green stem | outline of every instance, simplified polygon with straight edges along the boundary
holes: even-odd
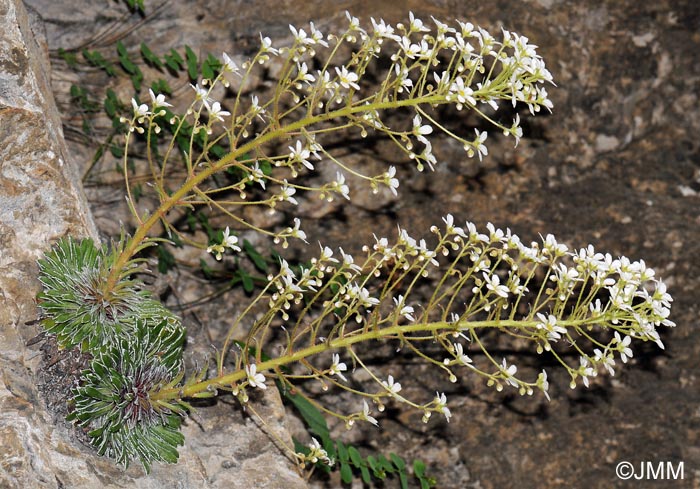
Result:
[[[428,333],[464,331],[468,329],[487,328],[521,328],[534,327],[539,321],[522,321],[509,319],[497,321],[468,321],[457,323],[443,321],[428,323],[401,325],[396,325],[385,328],[349,334],[343,337],[339,337],[327,342],[313,345],[280,357],[261,362],[255,365],[257,372],[273,370],[292,364],[326,351],[344,349],[348,348],[355,344],[374,340],[403,338],[406,334],[417,333]],[[247,374],[243,369],[231,373],[182,387],[175,387],[161,390],[151,396],[152,401],[160,401],[179,400],[189,398],[218,386],[231,386],[245,379]],[[557,323],[565,326],[579,327],[594,322],[591,318],[577,320],[563,321]]]
[[[437,104],[446,103],[445,97],[440,95],[431,95],[416,99],[379,102],[366,105],[360,105],[348,106],[326,113],[304,118],[266,133],[250,141],[224,156],[217,162],[195,174],[190,174],[184,184],[168,198],[162,201],[154,213],[139,226],[115,261],[105,284],[105,292],[109,294],[121,277],[125,268],[142,243],[148,236],[148,232],[159,220],[164,219],[168,212],[177,205],[195,188],[207,179],[253,149],[273,140],[284,136],[305,127],[337,118],[374,110],[382,110],[394,108],[416,106],[424,104]]]

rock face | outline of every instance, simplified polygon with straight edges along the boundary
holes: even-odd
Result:
[[[700,366],[700,328],[696,328],[700,282],[700,108],[700,1],[686,0],[582,2],[578,0],[539,0],[480,2],[457,0],[348,0],[331,10],[328,0],[187,0],[147,3],[147,17],[125,15],[124,2],[25,0],[41,13],[52,49],[99,49],[114,56],[116,38],[135,48],[143,39],[158,55],[188,43],[196,52],[245,56],[257,47],[260,31],[281,45],[289,35],[288,23],[304,28],[310,20],[325,31],[335,25],[344,25],[346,7],[366,25],[371,17],[405,22],[409,9],[428,23],[431,14],[446,22],[455,18],[483,26],[496,35],[501,25],[529,37],[539,48],[558,85],[550,90],[555,109],[552,115],[533,118],[520,111],[527,132],[517,149],[497,134],[489,135],[489,156],[481,163],[463,159],[460,147],[434,142],[439,166],[402,184],[399,202],[388,202],[390,212],[372,212],[358,206],[340,210],[318,206],[305,209],[304,228],[310,238],[355,254],[373,235],[394,237],[397,221],[413,235],[422,235],[446,213],[484,225],[488,221],[532,240],[551,232],[573,248],[593,243],[597,250],[644,260],[666,281],[675,300],[671,319],[679,326],[665,335],[666,352],[643,345],[613,379],[600,376],[591,389],[570,391],[565,371],[551,376],[552,402],[495,393],[471,376],[436,384],[436,373],[401,363],[403,377],[447,392],[454,415],[450,425],[425,425],[409,413],[382,417],[383,431],[349,432],[353,442],[425,461],[441,487],[509,488],[628,487],[614,474],[617,462],[685,462],[685,482],[665,484],[670,487],[700,487]],[[29,369],[32,353],[24,349],[24,340],[36,333],[22,322],[34,318],[35,258],[51,239],[44,233],[26,234],[39,224],[7,226],[10,212],[5,135],[1,142],[0,258],[0,487],[87,487],[139,487],[298,487],[299,481],[249,417],[246,421],[231,405],[203,409],[196,423],[188,423],[181,464],[157,467],[149,479],[135,467],[125,474],[70,440],[69,432],[42,409]],[[19,63],[10,40],[20,35],[15,11],[0,0],[0,72],[0,105],[26,107],[18,99],[20,76],[7,74]],[[74,71],[56,56],[52,83],[68,136],[82,114],[68,96],[70,83],[102,88],[111,81],[95,70]],[[109,234],[117,200],[100,187],[104,218],[93,202],[93,211],[103,233]],[[354,147],[358,155],[403,166],[379,147]],[[69,152],[86,167],[96,148],[74,143]],[[40,196],[66,189],[53,169]],[[0,131],[10,131],[14,142],[22,132],[3,114]],[[225,324],[230,308],[205,313]],[[180,95],[190,89],[183,79],[175,87]],[[118,94],[131,97],[128,79]],[[46,137],[46,115],[41,113],[42,138]],[[527,366],[537,372],[539,359],[531,358]],[[330,211],[339,213],[343,220],[323,218]],[[281,411],[271,402],[268,409],[280,417]],[[80,224],[70,232],[88,233]],[[11,247],[20,258],[7,259]],[[474,129],[466,120],[464,135]]]
[[[35,298],[39,288],[36,261],[57,239],[65,235],[97,237],[97,232],[81,188],[79,175],[66,150],[60,118],[52,96],[47,53],[34,38],[37,33],[41,36],[41,21],[33,21],[20,0],[0,0],[0,402],[0,488],[92,488],[137,487],[141,488],[266,487],[304,487],[303,481],[280,451],[251,419],[244,419],[235,405],[222,405],[207,412],[206,417],[185,425],[187,444],[181,451],[181,462],[174,466],[157,465],[149,476],[136,464],[125,471],[78,442],[65,422],[48,411],[37,389],[36,373],[41,367],[41,354],[26,344],[38,333],[37,327],[27,323],[37,317]],[[256,405],[268,428],[286,442],[290,437],[283,426],[284,411],[278,398],[273,396]]]

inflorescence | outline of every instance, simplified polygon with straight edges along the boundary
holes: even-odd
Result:
[[[137,458],[148,469],[153,461],[174,462],[181,443],[180,419],[190,408],[186,400],[229,392],[245,404],[250,390],[267,388],[272,375],[284,386],[311,380],[353,393],[359,401],[346,412],[330,412],[351,427],[359,420],[378,425],[373,408],[381,412],[389,401],[419,409],[427,423],[433,413],[452,417],[445,392],[437,391],[426,400],[408,399],[400,374],[386,375],[363,363],[363,346],[376,341],[400,346],[456,382],[464,372],[479,376],[498,390],[510,387],[527,396],[539,390],[549,399],[548,371],[528,379],[517,366],[517,358],[492,356],[485,333],[495,331],[558,361],[569,375],[572,389],[632,358],[632,341],[651,341],[664,348],[658,327],[675,325],[669,318],[671,299],[664,284],[645,263],[598,252],[591,246],[572,251],[550,235],[528,245],[509,231],[487,224],[485,231],[447,215],[427,239],[416,239],[399,227],[396,241],[377,236],[361,258],[324,246],[308,267],[294,268],[283,260],[260,291],[233,321],[213,368],[186,376],[183,367],[184,330],[179,319],[146,292],[133,274],[141,270],[137,252],[157,242],[148,233],[160,221],[169,235],[183,235],[167,218],[174,208],[202,206],[230,218],[231,224],[213,241],[195,244],[221,261],[227,253],[242,252],[237,233],[246,228],[265,234],[285,247],[289,239],[307,240],[298,217],[287,227],[271,231],[242,219],[241,206],[297,206],[299,197],[314,194],[326,200],[353,198],[347,175],[365,182],[377,193],[383,186],[396,196],[401,183],[394,165],[377,175],[366,175],[329,149],[334,133],[376,134],[392,141],[420,171],[436,167],[431,140],[438,132],[461,143],[468,158],[487,156],[487,130],[459,135],[439,122],[441,105],[473,112],[517,144],[522,136],[519,114],[504,124],[495,112],[503,102],[535,113],[553,108],[545,87],[553,79],[529,39],[503,29],[498,39],[482,28],[458,21],[453,27],[432,18],[432,28],[411,13],[407,24],[392,25],[372,19],[372,30],[364,30],[350,14],[344,32],[324,34],[311,23],[308,30],[289,26],[294,40],[290,47],[274,47],[270,39],[261,35],[261,46],[253,58],[240,64],[224,53],[217,75],[192,86],[195,99],[183,115],[174,114],[164,96],[149,90],[150,105],[132,99],[133,116],[126,118],[125,163],[133,138],[146,137],[150,182],[161,203],[154,212],[138,213],[131,191],[127,164],[123,164],[129,206],[138,224],[134,233],[109,249],[88,241],[62,240],[41,262],[43,325],[65,347],[78,346],[93,359],[72,394],[70,419],[86,430],[97,450],[125,465]],[[278,81],[268,98],[261,93],[246,96],[261,66],[274,66]],[[334,463],[324,448],[314,439],[305,455],[296,454],[300,463]],[[318,185],[308,183],[321,165],[334,165],[334,180]],[[374,385],[359,390],[350,380],[357,368],[366,371]],[[152,138],[166,127],[174,134],[171,142],[154,152]],[[286,340],[275,348],[276,356],[266,357],[270,339],[279,331]],[[217,86],[235,88],[233,100],[215,100]],[[190,130],[190,145],[175,145],[176,136]],[[184,164],[186,172],[168,172],[176,160]]]

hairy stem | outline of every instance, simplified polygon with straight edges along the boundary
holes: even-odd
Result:
[[[519,328],[524,329],[534,327],[540,321],[496,320],[468,321],[454,323],[442,321],[418,324],[398,325],[367,331],[358,330],[357,334],[351,333],[324,343],[316,344],[285,355],[255,364],[258,372],[277,370],[281,367],[289,365],[326,351],[337,350],[348,348],[355,344],[376,340],[397,339],[403,339],[406,334],[425,333],[433,336],[439,333],[446,334],[484,328]],[[246,378],[246,371],[241,369],[231,373],[181,387],[175,387],[161,390],[152,394],[151,399],[155,401],[179,400],[193,397],[198,394],[220,386],[232,386]],[[563,326],[580,327],[600,321],[592,318],[573,320],[563,320],[557,323]]]
[[[427,104],[443,104],[448,102],[444,96],[434,94],[414,99],[391,101],[377,102],[366,105],[351,105],[326,113],[304,118],[266,133],[235,149],[210,166],[206,167],[197,173],[191,173],[181,187],[168,198],[164,199],[154,213],[142,222],[115,261],[105,284],[105,292],[109,293],[114,287],[122,275],[125,268],[142,243],[146,239],[151,228],[159,221],[164,218],[171,209],[179,205],[194,189],[208,178],[235,162],[239,157],[264,144],[306,127],[337,118],[350,116],[358,113],[378,110],[393,109],[403,107],[412,107]]]

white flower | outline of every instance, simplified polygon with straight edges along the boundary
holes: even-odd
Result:
[[[387,381],[382,381],[382,386],[389,391],[390,395],[395,396],[399,392],[400,392],[402,388],[400,383],[396,382],[395,381],[392,375],[389,375]]]
[[[499,276],[494,273],[481,272],[486,283],[486,287],[497,295],[503,298],[507,298],[510,292],[509,288],[505,285],[501,284]]]
[[[134,115],[142,122],[143,118],[151,114],[148,105],[144,104],[138,104],[134,98],[131,98],[131,102],[133,109]]]
[[[323,449],[317,439],[312,437],[312,441],[308,445],[309,450],[308,454],[303,456],[303,460],[309,461],[310,463],[314,464],[320,461],[326,465],[331,466],[333,465],[333,460],[330,459],[326,450]]]
[[[539,375],[537,381],[537,385],[542,391],[545,395],[548,401],[550,401],[551,400],[548,392],[549,387],[549,383],[547,379],[547,374],[545,370],[543,370]]]
[[[452,84],[449,89],[449,91],[452,97],[456,97],[458,102],[457,107],[459,109],[461,109],[463,104],[467,104],[471,106],[476,106],[476,101],[473,95],[473,90],[469,87],[464,85],[464,79],[458,76]]]
[[[411,30],[418,32],[428,32],[430,29],[425,26],[422,20],[415,17],[413,13],[414,12],[409,12],[409,14],[410,26]]]
[[[612,354],[611,354],[606,351],[604,354],[601,350],[596,348],[594,352],[595,357],[594,358],[595,361],[602,364],[610,374],[613,377],[615,373],[613,366],[615,365],[615,362]]]
[[[264,38],[262,34],[260,34],[261,42],[261,53],[269,53],[273,55],[277,55],[279,52],[278,50],[272,47],[272,43],[270,38],[269,37],[265,37]]]
[[[349,23],[348,31],[361,31],[360,27],[359,26],[360,23],[358,18],[353,16],[347,11],[345,11],[346,18],[348,19]]]
[[[353,262],[354,260],[353,256],[344,252],[343,248],[338,248],[343,258],[343,265],[357,273],[361,272],[361,267]]]
[[[429,125],[422,125],[422,120],[420,115],[416,115],[413,120],[413,128],[412,133],[416,136],[422,136],[430,134],[433,132],[433,128]]]
[[[398,297],[392,298],[397,308],[400,307],[402,308],[399,311],[399,315],[401,315],[411,322],[416,321],[413,315],[414,309],[412,306],[404,305],[404,299],[403,295],[399,295]]]
[[[513,122],[512,126],[508,129],[504,130],[504,135],[512,135],[515,139],[515,147],[517,147],[519,142],[522,137],[523,133],[523,129],[520,125],[520,119],[519,114],[516,114],[516,117]]]
[[[204,103],[208,110],[210,118],[215,121],[224,121],[223,116],[229,116],[230,112],[222,110],[221,106],[219,102],[214,102],[210,105],[206,100]]]
[[[583,383],[587,387],[589,387],[589,382],[588,377],[594,377],[598,374],[591,366],[587,357],[581,356],[580,359],[580,366],[577,372],[582,378]]]
[[[265,113],[265,109],[260,106],[258,97],[256,95],[252,95],[254,96],[251,96],[251,105],[250,112],[252,116],[257,116],[262,120],[264,121],[264,119],[261,115]]]
[[[308,444],[309,449],[309,453],[305,455],[301,455],[301,459],[310,462],[314,464],[318,462],[321,462],[329,467],[333,465],[333,460],[328,456],[328,452],[326,452],[316,438],[311,437],[311,443]]]
[[[443,393],[436,392],[436,397],[434,402],[436,403],[436,407],[445,417],[448,423],[451,417],[451,412],[447,406],[447,402],[446,395]]]
[[[215,255],[216,260],[221,260],[226,247],[238,252],[242,250],[238,245],[237,247],[238,239],[236,236],[230,235],[230,230],[228,226],[224,231],[222,242],[212,245],[207,248],[207,252]]]
[[[190,84],[191,88],[195,91],[195,99],[199,101],[205,101],[207,102],[211,100],[208,97],[209,91],[206,89],[199,86],[199,84],[194,85]]]
[[[265,375],[256,372],[257,368],[255,363],[245,366],[245,369],[249,385],[254,388],[259,388],[264,390],[268,387],[265,384]]]
[[[239,252],[242,250],[238,245],[237,247],[238,239],[235,235],[230,235],[230,230],[228,226],[227,226],[224,232],[223,236],[222,245],[231,249],[234,251]]]
[[[309,84],[315,83],[316,79],[312,74],[308,73],[308,65],[304,62],[297,65],[298,72],[296,78],[298,80],[303,81]]]
[[[487,147],[483,144],[486,139],[488,135],[486,131],[482,133],[477,129],[475,129],[476,134],[476,138],[473,142],[473,145],[476,150],[479,157],[480,161],[482,160],[482,155],[484,156],[488,155],[488,151]]]
[[[557,242],[556,238],[551,234],[547,234],[543,242],[543,251],[544,251],[554,257],[564,256],[568,250],[567,246],[563,244]]]
[[[330,368],[330,375],[335,375],[342,379],[343,381],[347,381],[346,377],[341,372],[347,371],[347,367],[345,363],[340,362],[339,354],[332,354],[332,364]]]
[[[288,228],[287,231],[291,236],[300,239],[304,241],[306,241],[306,234],[302,229],[301,231],[300,226],[301,222],[299,218],[294,218],[294,228]]]
[[[514,387],[519,388],[519,382],[513,377],[517,371],[516,365],[512,365],[508,366],[505,357],[502,361],[501,371],[503,375],[505,380]]]
[[[633,356],[633,352],[629,346],[631,342],[631,337],[626,335],[623,340],[620,335],[617,331],[614,334],[614,338],[613,342],[617,344],[616,349],[620,352],[623,363],[626,363],[628,359]]]
[[[320,30],[316,29],[313,22],[310,22],[310,27],[311,37],[315,43],[325,47],[328,47],[328,43],[324,40],[324,36],[322,32]]]
[[[290,146],[288,147],[290,151],[289,158],[291,162],[301,162],[304,166],[310,170],[315,169],[312,163],[307,160],[311,155],[311,154],[308,148],[303,146],[301,141],[297,140],[295,147]]]
[[[294,205],[298,205],[298,201],[292,196],[297,192],[295,188],[289,186],[287,181],[285,178],[281,191],[280,197],[282,201],[286,201],[291,203]]]
[[[336,179],[333,183],[333,189],[337,192],[341,194],[345,199],[350,200],[349,193],[349,187],[345,183],[345,176],[341,172],[337,172]]]
[[[306,33],[303,29],[297,29],[290,24],[289,27],[295,39],[295,41],[302,45],[311,45],[315,44],[315,40],[313,38],[309,38]]]
[[[333,252],[331,248],[327,246],[323,246],[319,244],[321,248],[321,255],[318,261],[321,262],[332,262],[337,263],[338,261],[337,259],[333,258]]]
[[[265,175],[260,166],[257,160],[250,169],[249,180],[259,183],[264,190],[266,187]]]
[[[466,366],[473,367],[472,363],[472,359],[464,353],[463,345],[459,343],[454,343],[454,354],[457,360],[461,363]]]
[[[374,417],[370,416],[370,413],[369,406],[366,401],[363,401],[363,410],[361,414],[360,415],[360,419],[367,421],[373,424],[373,425],[378,426],[378,422],[377,421]]]
[[[371,296],[369,291],[365,287],[361,287],[355,284],[351,288],[351,295],[357,298],[358,306],[362,306],[368,309],[379,304],[381,302],[376,298]]]
[[[432,152],[432,146],[430,142],[422,136],[419,136],[419,139],[421,139],[424,145],[424,148],[422,152],[419,156],[420,159],[428,163],[428,165],[431,171],[434,171],[434,166],[437,162],[436,158]]]
[[[206,249],[207,253],[213,253],[215,256],[216,260],[220,261],[222,258],[223,254],[225,250],[223,246],[220,244],[215,244],[210,246]]]
[[[375,33],[379,39],[378,41],[380,44],[383,38],[387,38],[399,42],[400,37],[394,34],[394,28],[390,25],[386,24],[384,20],[380,19],[378,23],[376,22],[374,18],[371,18],[371,22]]]
[[[454,226],[454,218],[452,214],[448,214],[442,218],[446,225],[446,234],[455,234],[463,238],[467,237],[464,232],[464,230],[460,227]]]
[[[557,317],[551,314],[547,316],[541,313],[537,313],[537,317],[540,322],[535,326],[539,329],[544,329],[547,333],[547,338],[551,341],[556,341],[561,338],[561,334],[566,334],[567,332],[566,328],[557,325]]]
[[[394,166],[390,166],[389,170],[383,175],[384,178],[384,182],[389,188],[394,195],[397,196],[397,189],[399,186],[399,181],[396,177],[395,179],[396,169]]]
[[[152,106],[153,108],[160,107],[172,107],[172,105],[166,102],[165,103],[165,98],[163,94],[159,94],[156,96],[151,88],[150,90],[149,88],[149,95],[152,101]]]
[[[224,52],[223,54],[222,52],[223,62],[223,71],[225,72],[236,73],[240,70],[239,69],[236,63]]]
[[[421,40],[420,44],[416,43],[411,43],[409,37],[402,37],[400,43],[400,44],[405,53],[407,58],[411,59],[427,57],[429,54],[430,48],[428,44],[425,40]]]
[[[345,66],[341,66],[340,68],[336,67],[335,68],[341,86],[347,89],[352,88],[359,90],[360,88],[357,82],[359,78],[357,74],[349,71]]]

